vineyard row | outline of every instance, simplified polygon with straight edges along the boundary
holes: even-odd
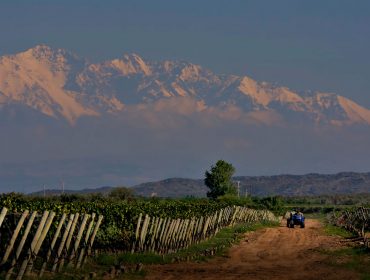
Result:
[[[140,214],[137,224],[134,243],[132,245],[132,252],[151,252],[161,254],[172,253],[213,236],[221,229],[228,226],[232,226],[238,223],[253,223],[265,221],[276,222],[277,219],[272,212],[265,210],[256,210],[244,207],[236,206],[222,209],[209,216],[195,217],[188,219],[177,219],[153,217],[146,215]]]
[[[96,214],[81,214],[77,213],[68,215],[64,213],[56,220],[56,213],[52,211],[44,211],[41,216],[35,211],[31,212],[26,210],[22,213],[8,213],[8,209],[4,207],[1,211],[0,216],[0,253],[1,259],[0,268],[0,272],[5,279],[10,279],[14,277],[18,280],[22,279],[25,274],[36,273],[41,277],[46,271],[53,272],[62,270],[65,263],[73,267],[79,268],[86,259],[86,256],[90,255],[94,241],[103,218],[103,216],[96,217]]]
[[[337,225],[341,226],[363,238],[364,243],[367,248],[370,248],[370,239],[366,233],[370,231],[370,208],[359,207],[354,209],[344,211],[341,216],[339,216],[336,220]]]

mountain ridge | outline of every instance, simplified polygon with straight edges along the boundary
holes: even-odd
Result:
[[[275,195],[288,196],[309,196],[322,195],[345,194],[358,194],[370,192],[370,172],[359,173],[357,172],[340,172],[335,174],[326,174],[310,173],[302,175],[297,175],[287,174],[267,176],[237,176],[233,178],[234,182],[239,181],[241,196],[247,195],[260,196],[271,196]],[[202,179],[176,178],[168,178],[163,180],[144,183],[130,187],[136,195],[147,197],[151,197],[155,196],[162,197],[178,198],[187,197],[205,197],[208,190]],[[79,190],[65,190],[65,193],[72,194],[109,193],[114,187],[102,187],[97,189],[92,188]],[[51,190],[47,189],[45,194],[61,194],[61,190]],[[33,195],[43,195],[42,191],[30,194]]]
[[[0,108],[17,103],[30,107],[52,118],[65,120],[72,125],[81,117],[98,117],[105,114],[119,114],[129,107],[168,101],[174,98],[181,98],[177,107],[181,106],[181,100],[190,99],[198,104],[198,111],[205,112],[219,110],[238,110],[252,123],[258,124],[277,125],[286,122],[304,121],[313,124],[326,124],[336,126],[343,126],[356,124],[370,125],[370,110],[345,97],[331,93],[314,92],[302,94],[293,91],[286,87],[277,87],[265,82],[258,82],[247,76],[219,75],[198,65],[183,61],[148,61],[134,53],[121,55],[121,57],[99,63],[91,63],[63,49],[54,49],[44,45],[38,46],[17,54],[0,57]],[[221,111],[220,116],[224,117]]]
[[[310,173],[302,175],[295,175],[287,174],[268,176],[238,176],[232,177],[235,183],[239,181],[241,195],[266,196],[280,195],[285,196],[333,195],[334,194],[357,194],[370,192],[370,172],[361,173],[353,172],[341,172],[334,174],[326,174]],[[208,189],[204,184],[203,180],[199,179],[170,178],[161,181],[145,183],[134,186],[135,193],[144,196],[151,196],[154,192],[157,196],[168,197],[183,197],[188,196],[205,197]],[[175,185],[178,189],[174,188]]]

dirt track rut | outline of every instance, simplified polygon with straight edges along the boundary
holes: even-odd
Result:
[[[341,247],[341,240],[337,237],[327,236],[322,233],[322,226],[319,221],[307,219],[305,229],[298,228],[290,229],[285,226],[283,221],[280,227],[262,229],[251,233],[246,234],[241,243],[232,247],[226,256],[222,257],[217,257],[206,262],[198,263],[194,262],[152,266],[148,268],[148,273],[145,279],[151,280],[194,279],[301,279],[359,279],[359,277],[355,272],[328,265],[328,261],[333,257],[318,252],[318,249],[327,249]]]

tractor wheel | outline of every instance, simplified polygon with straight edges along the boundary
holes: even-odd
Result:
[[[292,219],[290,222],[290,228],[294,228],[294,221]]]
[[[305,228],[305,223],[303,221],[300,226],[301,228]]]

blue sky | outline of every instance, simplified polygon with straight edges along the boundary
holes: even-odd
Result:
[[[263,80],[301,90],[309,89],[334,92],[351,98],[370,109],[370,81],[369,77],[370,53],[370,0],[328,0],[324,1],[314,0],[309,1],[291,0],[235,0],[229,1],[207,0],[189,0],[185,1],[161,0],[96,1],[92,0],[36,1],[3,0],[0,4],[0,55],[14,53],[42,43],[71,50],[80,55],[96,61],[120,56],[124,52],[135,52],[148,59],[182,59],[203,65],[218,73],[246,74],[258,80]]]
[[[343,95],[370,109],[370,0],[253,0],[185,0],[129,0],[125,1],[97,0],[0,0],[0,55],[17,53],[40,44],[46,44],[56,48],[64,48],[95,62],[118,57],[127,52],[134,52],[150,60],[175,59],[201,64],[216,73],[247,75],[257,80],[290,87],[294,90],[316,90]],[[213,116],[196,114],[186,119],[172,111],[154,112],[165,129],[155,129],[148,126],[147,119],[140,114],[131,116],[125,113],[116,120],[109,117],[97,121],[83,118],[76,127],[66,127],[61,123],[36,118],[40,123],[23,118],[22,112],[15,118],[5,110],[0,112],[0,191],[39,189],[44,183],[51,187],[60,183],[61,178],[66,178],[66,186],[75,188],[122,184],[129,185],[171,177],[203,178],[204,170],[220,158],[230,161],[235,165],[238,175],[269,175],[285,173],[299,174],[312,172],[331,173],[342,171],[370,171],[369,127],[350,127],[346,128],[286,127],[245,126],[242,122],[217,121],[210,129],[202,125],[214,120]]]

